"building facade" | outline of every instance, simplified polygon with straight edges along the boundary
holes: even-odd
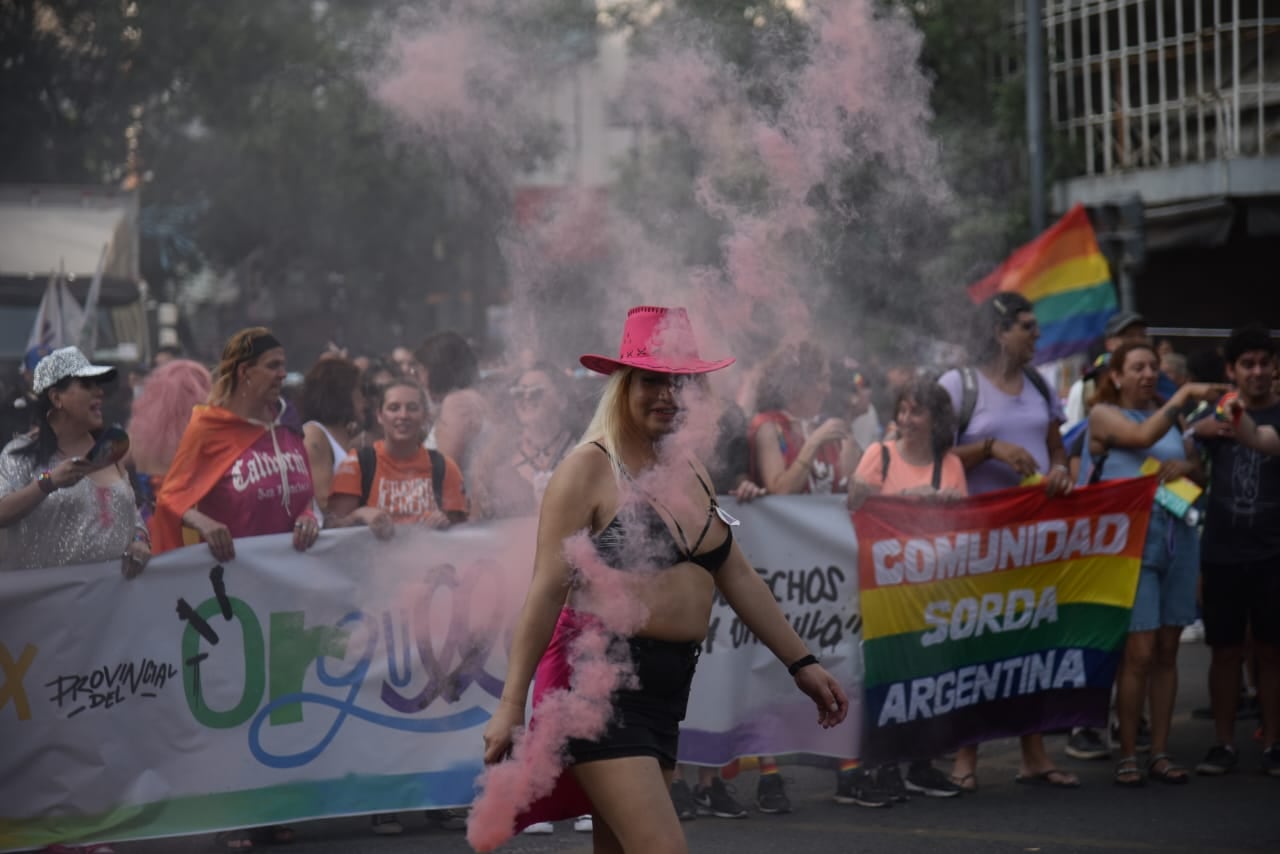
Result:
[[[1137,308],[1171,334],[1211,339],[1241,320],[1241,297],[1249,298],[1247,316],[1280,328],[1280,298],[1266,254],[1280,233],[1280,0],[1044,0],[1042,11],[1048,62],[1048,114],[1051,128],[1068,142],[1075,174],[1053,186],[1052,205],[1060,213],[1079,201],[1091,209],[1103,244]]]

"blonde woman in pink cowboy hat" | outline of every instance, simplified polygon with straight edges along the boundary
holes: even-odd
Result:
[[[705,384],[704,374],[730,366],[732,359],[706,361],[699,356],[684,309],[643,306],[629,311],[617,358],[585,354],[581,364],[609,377],[584,439],[555,470],[542,501],[532,584],[516,627],[503,696],[484,734],[486,763],[498,762],[511,747],[514,732],[523,725],[527,694],[537,668],[533,725],[536,729],[540,699],[551,689],[570,687],[574,666],[568,655],[570,641],[595,618],[586,612],[590,596],[566,556],[566,541],[586,530],[600,562],[615,571],[652,570],[627,576],[648,615],[639,629],[614,642],[629,651],[639,685],[613,692],[610,722],[599,738],[568,740],[569,765],[552,795],[531,806],[517,821],[517,829],[538,821],[561,820],[589,812],[594,816],[594,851],[684,853],[688,848],[669,794],[677,753],[678,726],[684,715],[696,661],[707,631],[714,594],[719,591],[747,625],[790,671],[798,688],[816,703],[820,726],[833,727],[844,719],[849,703],[840,685],[817,661],[786,620],[771,593],[734,542],[729,517],[717,506],[705,466],[662,447],[688,416],[690,385]]]

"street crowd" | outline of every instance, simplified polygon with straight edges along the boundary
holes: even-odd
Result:
[[[1124,311],[1112,317],[1082,376],[1061,396],[1034,367],[1039,330],[1031,303],[1005,292],[976,307],[967,365],[885,364],[826,351],[809,341],[784,344],[766,358],[723,373],[709,363],[686,372],[618,358],[627,378],[602,380],[600,366],[550,365],[524,353],[503,365],[483,365],[470,341],[453,331],[365,356],[330,347],[300,375],[288,372],[297,357],[265,327],[233,334],[212,367],[166,348],[143,371],[94,364],[76,348],[32,348],[22,367],[21,387],[4,401],[0,488],[0,570],[29,570],[110,560],[141,584],[152,555],[202,542],[219,562],[233,561],[239,540],[286,532],[303,552],[331,529],[363,525],[384,540],[410,524],[438,529],[538,513],[559,466],[582,449],[601,392],[620,381],[659,403],[646,413],[678,422],[691,390],[716,414],[715,446],[705,460],[708,493],[754,502],[792,494],[843,494],[854,513],[873,494],[905,495],[926,504],[1021,486],[1059,495],[1091,483],[1139,476],[1145,459],[1156,458],[1161,482],[1185,477],[1206,486],[1201,519],[1190,522],[1157,506],[1152,514],[1108,731],[1071,731],[1064,753],[1077,760],[1115,760],[1114,783],[1129,788],[1257,769],[1280,778],[1280,456],[1280,384],[1275,343],[1261,327],[1241,327],[1219,346],[1184,355],[1149,338],[1143,317]],[[880,808],[915,797],[954,797],[979,791],[979,745],[968,745],[947,758],[927,756],[872,767],[851,756],[837,762],[833,796],[838,803]],[[1200,762],[1183,765],[1169,751],[1180,641],[1201,636],[1213,651],[1209,681],[1215,737]],[[677,767],[663,778],[678,820],[747,815],[723,769]],[[1052,755],[1041,732],[1022,735],[1019,783],[1073,789],[1080,779]],[[753,806],[763,814],[791,811],[777,758],[761,756]],[[276,825],[220,835],[229,849],[289,842],[291,829]],[[388,814],[370,819],[377,834],[401,833],[400,817]],[[1253,739],[1236,739],[1237,719],[1252,713],[1260,719]],[[681,527],[682,559],[697,562],[709,552],[683,539]],[[792,656],[793,675],[803,684],[808,657]],[[460,828],[462,815],[434,812],[432,820]],[[600,444],[612,464],[625,474],[630,462]],[[524,832],[552,832],[551,823],[534,821]],[[592,830],[592,815],[580,815],[574,829]]]

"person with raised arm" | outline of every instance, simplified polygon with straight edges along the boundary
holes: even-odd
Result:
[[[1115,785],[1130,788],[1142,786],[1147,778],[1170,784],[1186,784],[1190,776],[1167,752],[1177,685],[1176,661],[1182,629],[1194,621],[1199,537],[1194,527],[1156,503],[1151,513],[1127,639],[1117,678],[1117,712],[1121,758],[1114,772]],[[1088,432],[1080,476],[1081,484],[1142,476],[1147,458],[1158,460],[1161,483],[1186,477],[1203,483],[1203,465],[1191,439],[1184,437],[1180,414],[1187,405],[1222,394],[1226,387],[1201,383],[1185,383],[1163,405],[1156,400],[1160,361],[1150,342],[1124,342],[1112,353],[1088,417]],[[1137,736],[1144,703],[1149,699],[1151,712],[1151,756],[1144,774],[1137,761]]]
[[[1242,666],[1251,653],[1257,664],[1257,697],[1261,720],[1262,752],[1260,767],[1270,776],[1280,776],[1280,488],[1280,441],[1280,390],[1273,385],[1277,364],[1275,343],[1266,327],[1255,325],[1234,330],[1224,346],[1226,371],[1235,386],[1235,395],[1221,403],[1224,419],[1205,418],[1193,424],[1193,432],[1205,451],[1211,471],[1200,556],[1200,580],[1206,645],[1210,646],[1209,691],[1215,731],[1213,741],[1196,768],[1198,775],[1219,776],[1234,771],[1240,759],[1235,737],[1240,699]]]

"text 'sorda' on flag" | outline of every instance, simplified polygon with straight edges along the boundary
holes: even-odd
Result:
[[[1128,627],[1155,485],[1151,478],[1092,486],[1052,500],[1041,489],[1013,489],[972,498],[954,505],[933,506],[927,515],[907,499],[874,498],[852,516],[859,542],[859,577],[863,615],[867,739],[863,757],[877,761],[931,756],[962,744],[1076,725],[1101,725],[1105,720],[1113,676]]]

